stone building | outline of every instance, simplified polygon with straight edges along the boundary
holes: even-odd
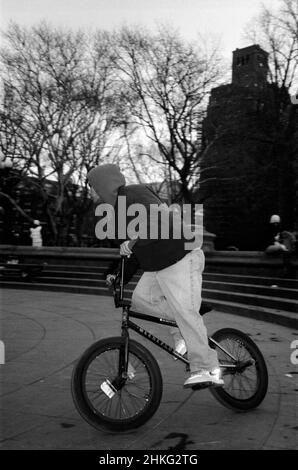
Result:
[[[216,249],[224,249],[231,245],[243,249],[254,250],[263,249],[266,245],[266,229],[271,214],[278,213],[289,226],[293,225],[295,217],[294,196],[296,178],[292,170],[292,162],[281,145],[284,141],[284,131],[289,128],[282,121],[286,115],[286,110],[291,104],[287,91],[275,87],[267,82],[268,68],[268,53],[258,45],[254,45],[233,51],[232,74],[232,83],[212,89],[203,130],[203,141],[206,151],[201,167],[202,171],[199,199],[204,205],[204,223],[208,231],[216,234]]]

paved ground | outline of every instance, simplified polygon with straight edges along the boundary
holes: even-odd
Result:
[[[155,416],[141,428],[124,434],[113,434],[97,431],[82,420],[73,405],[70,389],[70,379],[74,363],[84,350],[96,339],[119,334],[119,311],[115,310],[111,298],[88,295],[14,290],[3,290],[1,302],[2,312],[0,339],[6,344],[6,364],[0,365],[1,383],[1,393],[0,410],[2,427],[0,441],[0,449],[114,449],[127,450],[138,449],[155,450],[166,449],[187,450],[216,449],[296,449],[297,445],[298,366],[291,363],[291,342],[298,337],[298,332],[276,325],[216,312],[205,317],[209,333],[226,326],[240,329],[250,334],[257,343],[265,356],[269,372],[269,392],[259,408],[248,413],[237,413],[224,407],[214,399],[208,390],[194,392],[181,388],[185,375],[184,367],[153,345],[144,340],[157,359],[162,369],[164,384],[163,400]],[[154,333],[160,334],[160,327],[146,323],[147,327]],[[168,338],[165,326],[163,338]]]

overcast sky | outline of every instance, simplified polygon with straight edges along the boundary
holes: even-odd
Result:
[[[246,46],[247,42],[243,40],[242,36],[245,25],[252,17],[258,13],[262,4],[262,0],[0,0],[1,8],[1,28],[4,29],[10,20],[26,25],[31,25],[45,19],[54,25],[63,25],[75,28],[82,27],[91,29],[98,27],[110,30],[124,23],[129,24],[141,24],[150,28],[154,27],[156,21],[169,23],[178,28],[185,39],[195,39],[198,32],[205,34],[211,33],[221,38],[222,52],[227,58],[231,56],[231,52],[238,47]],[[265,5],[278,6],[279,0],[264,0]]]

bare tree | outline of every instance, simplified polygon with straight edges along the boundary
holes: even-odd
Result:
[[[290,89],[295,83],[295,79],[298,68],[298,0],[280,0],[280,7],[275,11],[271,7],[263,6],[260,14],[247,25],[245,33],[245,37],[251,41],[260,43],[265,50],[269,53],[269,80],[280,88],[285,88]]]
[[[23,178],[30,178],[31,183],[38,185],[52,231],[55,243],[61,243],[62,235],[70,224],[74,211],[79,208],[73,203],[74,191],[83,181],[86,171],[112,152],[106,151],[107,143],[117,124],[114,117],[113,78],[108,35],[99,33],[91,40],[82,33],[54,29],[44,23],[30,29],[23,28],[15,24],[11,24],[4,36],[6,43],[1,53],[3,88],[4,97],[1,112],[0,143],[4,154],[9,154],[14,161],[14,165],[20,169]],[[84,191],[78,190],[83,197],[83,206],[87,201],[87,189],[84,183]],[[54,183],[49,190],[48,179],[52,179]]]
[[[143,130],[143,141],[152,142],[154,151],[148,154],[152,160],[159,165],[165,165],[171,168],[175,178],[180,179],[180,200],[192,202],[192,193],[191,188],[198,175],[202,150],[201,141],[202,122],[205,115],[206,99],[211,88],[216,82],[220,75],[220,62],[216,48],[207,54],[201,47],[186,43],[179,37],[178,32],[162,26],[155,35],[139,29],[122,29],[116,38],[117,44],[115,48],[117,55],[115,63],[119,71],[119,79],[122,83],[122,87],[127,89],[127,104],[132,120],[132,125],[136,125]]]
[[[297,198],[298,190],[297,156],[296,145],[297,140],[298,106],[290,96],[297,92],[298,84],[297,80],[298,64],[298,0],[280,0],[280,5],[276,10],[264,6],[259,16],[254,19],[253,25],[249,24],[246,31],[246,37],[260,44],[269,54],[269,81],[271,85],[272,106],[267,117],[267,122],[272,122],[267,135],[268,141],[271,145],[271,165],[275,166],[278,177],[277,200],[278,209],[284,217],[285,222],[289,225],[298,224],[298,214]]]

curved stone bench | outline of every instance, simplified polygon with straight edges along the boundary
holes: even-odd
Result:
[[[268,259],[263,253],[249,252],[206,252],[206,266],[203,278],[203,298],[220,311],[257,318],[295,328],[298,328],[298,280],[279,277],[282,259]],[[109,295],[104,279],[104,274],[112,261],[119,258],[118,250],[114,249],[47,247],[40,249],[35,249],[31,247],[19,247],[1,246],[0,251],[0,256],[3,260],[8,256],[18,257],[19,262],[36,264],[42,262],[48,263],[39,277],[30,282],[14,280],[0,279],[1,287],[6,287],[71,292],[90,294]],[[128,299],[141,273],[139,271],[127,286],[126,293]],[[264,269],[270,270],[271,275],[264,275]]]

